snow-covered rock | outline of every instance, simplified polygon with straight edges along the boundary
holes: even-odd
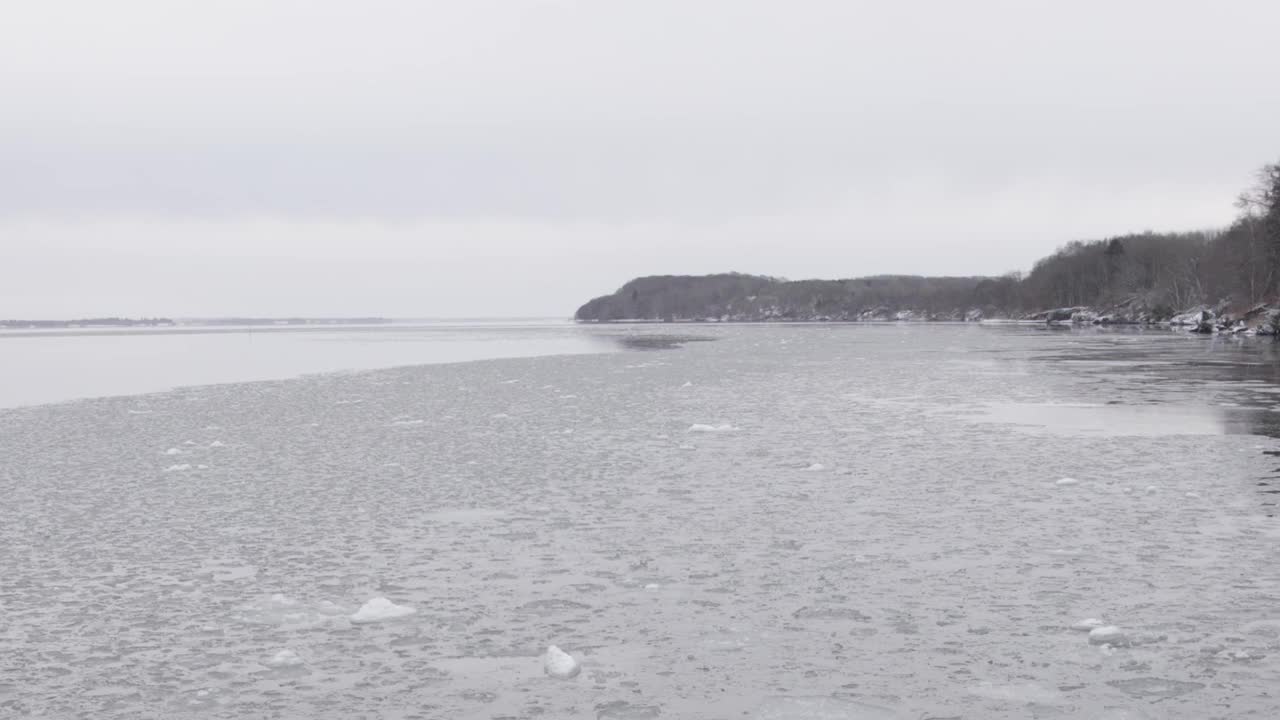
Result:
[[[355,613],[349,617],[351,622],[356,624],[369,623],[403,617],[417,613],[414,608],[398,605],[383,597],[378,597],[368,601]]]
[[[581,669],[580,663],[573,657],[553,644],[547,650],[543,657],[545,673],[552,677],[562,679],[569,679],[577,676]]]
[[[1206,308],[1203,308],[1174,316],[1169,322],[1172,326],[1186,327],[1193,332],[1206,333],[1213,332],[1215,315],[1213,311]]]

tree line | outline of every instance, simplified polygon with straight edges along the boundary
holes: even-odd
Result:
[[[1139,309],[1151,319],[1166,319],[1179,311],[1203,305],[1225,304],[1242,310],[1280,298],[1280,162],[1263,166],[1252,185],[1237,198],[1238,217],[1226,228],[1203,231],[1129,234],[1099,240],[1070,242],[1026,271],[993,277],[880,276],[839,280],[793,280],[735,273],[701,276],[651,276],[632,280],[615,293],[589,301],[577,311],[578,320],[679,320],[683,319],[780,320],[853,319],[888,316],[905,310],[925,317],[957,318],[974,309],[988,316],[1020,316],[1053,308],[1074,307]]]

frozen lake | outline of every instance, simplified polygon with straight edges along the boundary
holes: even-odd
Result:
[[[1280,708],[1280,361],[1275,343],[1166,333],[936,325],[814,326],[677,327],[715,340],[643,352],[593,352],[663,345],[664,327],[555,329],[592,344],[591,354],[516,357],[219,385],[0,410],[0,716],[67,718],[666,718],[681,719],[796,718],[1277,718]],[[542,654],[555,644],[581,664],[573,678],[549,677]],[[307,353],[350,352],[349,341],[310,343]]]

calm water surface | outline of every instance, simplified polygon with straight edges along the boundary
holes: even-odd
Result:
[[[0,715],[65,718],[1259,718],[1280,717],[1280,440],[1280,364],[1274,343],[1158,332],[1047,331],[1038,327],[888,326],[700,326],[689,330],[716,339],[662,350],[499,359],[225,385],[0,410]],[[582,674],[567,681],[545,676],[540,654],[553,643],[581,660]],[[356,611],[375,597],[415,611],[372,623]],[[602,343],[615,350],[664,328],[610,329]],[[1087,618],[1119,628],[1107,637],[1072,628]],[[343,340],[307,343],[311,353],[344,352]]]
[[[307,374],[498,358],[606,352],[617,348],[617,333],[555,320],[397,322],[393,324],[330,326],[201,327],[17,331],[0,330],[0,394],[0,407],[41,404],[78,398],[156,392],[182,386],[288,378]]]

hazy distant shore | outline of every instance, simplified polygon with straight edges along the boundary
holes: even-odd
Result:
[[[0,320],[0,329],[73,329],[194,326],[205,327],[228,326],[272,326],[381,324],[393,322],[389,319],[378,317],[340,318],[265,318],[243,317],[205,318],[169,318],[165,317],[143,318],[100,317],[61,320],[41,319],[30,320],[18,319]]]

